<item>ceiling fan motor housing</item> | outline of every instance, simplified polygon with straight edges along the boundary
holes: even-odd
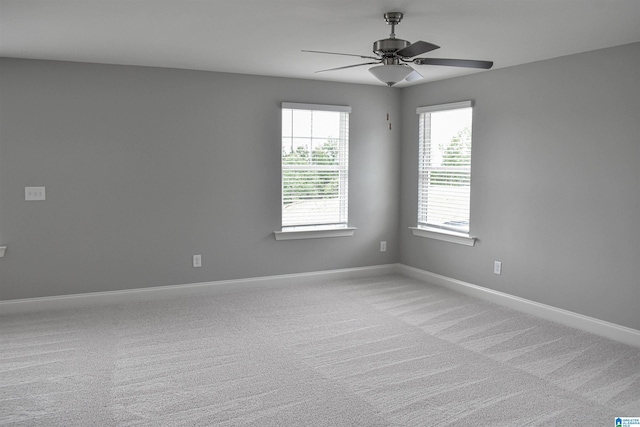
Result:
[[[388,38],[374,42],[373,47],[373,52],[384,57],[395,54],[398,50],[402,49],[410,45],[410,42],[401,39],[393,38]]]

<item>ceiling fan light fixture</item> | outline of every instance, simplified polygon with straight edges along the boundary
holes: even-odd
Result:
[[[403,80],[410,74],[414,71],[411,67],[404,65],[379,65],[369,69],[369,72],[375,76],[376,78],[390,87]]]

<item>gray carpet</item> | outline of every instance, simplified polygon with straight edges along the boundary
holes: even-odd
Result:
[[[373,278],[251,288],[221,289],[198,296],[0,317],[0,425],[49,426],[157,426],[161,425],[208,426],[612,426],[616,416],[640,416],[640,350],[397,275]]]

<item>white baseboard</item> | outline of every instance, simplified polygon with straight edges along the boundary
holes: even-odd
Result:
[[[187,296],[240,287],[262,287],[286,283],[294,283],[301,280],[334,280],[369,277],[396,273],[495,303],[510,308],[627,344],[640,347],[640,331],[594,318],[536,302],[401,264],[386,264],[372,266],[240,279],[123,290],[14,300],[0,301],[0,314],[5,315],[11,314],[84,307],[117,303],[143,301],[160,298]]]
[[[578,329],[633,346],[640,347],[640,331],[630,328],[558,308],[486,288],[462,281],[404,265],[398,263],[396,271],[400,274],[475,297],[495,303],[499,305]]]
[[[154,287],[67,295],[13,300],[0,301],[0,314],[4,315],[49,310],[56,310],[128,302],[137,302],[160,298],[184,296],[202,294],[216,290],[229,289],[240,287],[262,287],[271,285],[296,282],[302,280],[334,280],[367,277],[397,273],[397,264],[381,265],[301,273],[250,278]]]

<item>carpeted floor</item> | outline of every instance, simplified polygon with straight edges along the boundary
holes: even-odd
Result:
[[[398,275],[375,278],[236,289],[221,288],[199,296],[0,317],[0,425],[49,426],[385,426],[613,426],[616,416],[640,416],[640,350]]]

